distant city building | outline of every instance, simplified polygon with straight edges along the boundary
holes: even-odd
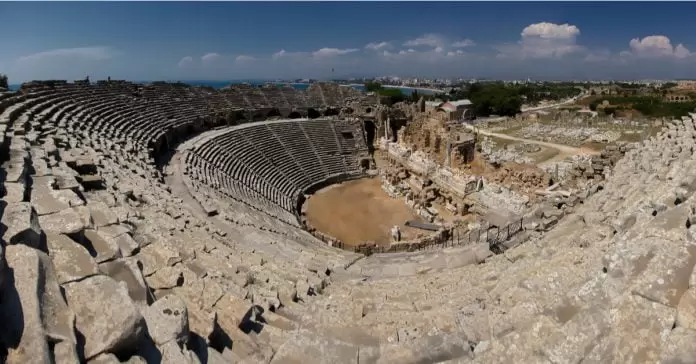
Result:
[[[437,114],[441,117],[440,118],[447,121],[472,120],[475,116],[473,110],[473,104],[469,99],[459,100],[446,102],[436,101],[425,101],[425,110]]]
[[[690,102],[692,98],[687,95],[681,94],[667,94],[665,97],[665,101],[670,102],[674,102],[678,103],[685,102]]]
[[[677,87],[678,89],[689,90],[696,90],[696,80],[679,80],[675,83],[677,83]]]

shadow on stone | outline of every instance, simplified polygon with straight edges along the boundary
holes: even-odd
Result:
[[[18,293],[15,287],[14,269],[7,267],[5,273],[5,279],[0,291],[0,318],[2,318],[2,331],[0,331],[0,358],[7,355],[9,349],[13,349],[18,347],[24,333],[24,314],[22,304]]]

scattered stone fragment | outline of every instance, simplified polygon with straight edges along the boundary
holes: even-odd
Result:
[[[87,360],[103,353],[112,353],[118,355],[134,353],[146,330],[145,320],[130,297],[127,288],[111,278],[104,276],[93,276],[80,281],[64,285],[65,294],[68,304],[75,312],[77,318],[76,323],[77,328],[84,337],[84,355]]]

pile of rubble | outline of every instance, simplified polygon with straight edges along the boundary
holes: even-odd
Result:
[[[613,137],[613,132],[604,132],[598,128],[577,126],[565,127],[557,125],[534,123],[519,130],[516,135],[520,137],[540,140],[574,146],[578,146],[590,138],[594,135],[598,135],[605,139]]]
[[[484,136],[480,144],[481,155],[492,165],[500,165],[506,162],[510,162],[522,164],[530,164],[534,162],[532,158],[522,155],[526,153],[533,153],[538,151],[541,149],[537,145],[531,144],[511,144],[507,145],[503,148],[498,148],[497,143],[487,136]]]
[[[594,156],[582,163],[578,163],[574,164],[574,168],[568,171],[569,176],[573,178],[586,179],[603,179],[611,169],[625,154],[630,149],[636,145],[632,144],[624,144],[622,145],[611,145],[606,147],[599,156]]]

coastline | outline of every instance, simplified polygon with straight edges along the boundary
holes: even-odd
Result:
[[[446,92],[444,90],[431,88],[419,87],[400,86],[394,85],[382,85],[382,87],[387,88],[395,88],[399,89],[403,91],[407,90],[411,92],[411,93],[415,90],[419,92],[422,92],[430,94],[435,94],[442,93]]]

